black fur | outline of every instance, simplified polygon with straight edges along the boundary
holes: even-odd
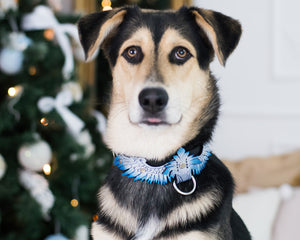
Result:
[[[106,180],[105,186],[108,186],[121,206],[131,211],[142,223],[146,223],[147,219],[152,215],[156,215],[160,218],[166,217],[171,211],[185,202],[189,202],[208,192],[217,190],[221,198],[221,204],[215,208],[205,216],[202,216],[194,222],[190,222],[183,225],[175,225],[171,228],[167,228],[156,237],[170,237],[194,230],[208,231],[218,226],[218,235],[220,239],[229,240],[250,240],[250,236],[244,224],[237,214],[232,208],[232,200],[234,184],[230,172],[216,156],[212,155],[207,163],[207,165],[200,175],[195,176],[198,183],[196,191],[193,195],[187,196],[180,195],[176,192],[171,184],[164,185],[154,184],[148,184],[138,181],[136,182],[126,176],[122,175],[122,171],[116,167],[112,168]],[[119,226],[114,224],[100,209],[99,214],[98,222],[105,225],[110,231],[118,233],[119,236],[129,240],[132,236]],[[180,183],[179,187],[184,191],[189,191],[192,187],[191,181]],[[193,149],[190,150],[196,154],[200,154]],[[198,149],[201,153],[202,149]]]
[[[212,155],[209,159],[205,168],[200,175],[195,176],[197,183],[197,189],[192,195],[183,196],[174,191],[172,184],[160,185],[136,181],[123,175],[119,168],[113,166],[108,176],[105,183],[119,204],[130,211],[137,219],[139,223],[146,224],[147,220],[153,215],[163,219],[176,208],[188,202],[192,201],[209,192],[216,192],[221,200],[219,204],[213,208],[204,216],[200,217],[194,221],[176,225],[165,229],[154,238],[167,237],[171,238],[177,235],[194,230],[209,232],[213,229],[217,229],[214,233],[217,239],[232,240],[251,240],[250,234],[240,218],[232,208],[232,201],[234,185],[230,172],[216,156]],[[91,15],[82,19],[78,25],[82,43],[86,53],[92,47],[98,36],[102,24],[120,11],[127,10],[123,20],[104,41],[101,45],[112,67],[116,64],[120,48],[123,42],[130,38],[133,33],[140,27],[145,26],[152,32],[153,41],[157,47],[165,30],[170,27],[177,30],[194,45],[197,51],[198,63],[201,69],[207,70],[214,56],[213,47],[203,29],[196,23],[194,11],[198,12],[213,28],[216,32],[219,49],[222,53],[225,62],[238,43],[242,29],[238,22],[220,13],[196,8],[188,8],[184,7],[177,11],[166,11],[144,12],[136,7],[126,7],[108,12],[103,12]],[[201,154],[203,145],[210,140],[218,117],[220,102],[215,78],[210,73],[210,89],[212,97],[204,113],[197,120],[201,125],[195,138],[182,146],[193,155]],[[108,230],[118,235],[123,239],[131,239],[135,238],[127,230],[117,224],[100,208],[98,222]],[[173,153],[163,161],[157,162],[153,160],[148,160],[148,164],[155,166],[164,164],[172,159]],[[188,181],[179,184],[180,190],[189,191],[192,187],[192,182]],[[154,71],[159,76],[159,71]]]
[[[217,37],[218,45],[224,57],[225,61],[235,48],[237,45],[240,39],[242,28],[241,30],[241,25],[237,21],[218,12],[211,12],[208,14],[205,10],[197,8],[190,8],[191,11],[195,10],[196,11],[211,25],[216,33]]]
[[[103,49],[107,56],[112,66],[115,65],[119,50],[121,45],[125,40],[129,39],[134,32],[139,28],[143,26],[148,27],[153,34],[153,40],[156,46],[157,46],[163,34],[168,27],[171,27],[175,29],[180,31],[184,36],[197,46],[198,56],[199,56],[198,60],[199,64],[203,69],[207,69],[209,64],[212,59],[214,54],[211,46],[208,40],[203,36],[205,35],[195,22],[193,18],[194,16],[186,10],[184,14],[181,12],[168,12],[142,13],[139,8],[133,7],[135,8],[129,8],[125,16],[124,20],[119,27],[118,33],[117,37],[112,37],[112,39],[109,39],[109,45],[104,44],[104,48]]]

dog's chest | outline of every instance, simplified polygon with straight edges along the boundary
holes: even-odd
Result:
[[[166,186],[162,186],[157,184],[148,184],[144,182],[129,184],[121,181],[121,184],[126,187],[119,188],[116,183],[110,182],[109,186],[102,187],[100,194],[100,208],[102,213],[107,216],[113,221],[115,226],[119,226],[126,230],[129,235],[134,236],[133,240],[149,240],[153,239],[157,240],[194,239],[200,240],[215,239],[211,237],[207,237],[207,233],[198,232],[190,232],[187,239],[184,235],[180,234],[175,238],[156,238],[166,229],[173,229],[180,225],[184,225],[188,222],[200,221],[210,211],[214,208],[219,201],[217,192],[213,191],[204,192],[197,197],[186,201],[186,196],[179,195],[174,189],[171,184]],[[119,191],[114,191],[115,186]]]
[[[149,240],[154,238],[162,229],[163,224],[161,222],[157,217],[154,217],[152,216],[145,225],[139,227],[135,235],[134,240]]]
[[[213,240],[217,239],[215,235],[213,236],[211,233],[198,231],[193,231],[182,234],[178,234],[175,238],[174,236],[170,237],[156,237],[163,229],[165,227],[165,223],[155,217],[151,217],[147,223],[142,227],[140,227],[135,235],[132,239],[133,240],[154,240],[152,239],[159,240],[187,240],[185,239],[194,240]]]

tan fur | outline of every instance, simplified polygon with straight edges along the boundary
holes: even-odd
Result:
[[[173,29],[166,30],[162,38],[158,47],[158,56],[154,56],[154,44],[149,30],[145,28],[141,28],[128,40],[121,46],[120,55],[115,66],[112,70],[113,78],[113,83],[112,102],[108,120],[107,130],[105,139],[109,147],[116,152],[128,155],[140,156],[152,159],[163,159],[193,138],[197,135],[199,127],[201,113],[208,103],[210,98],[209,83],[209,72],[203,71],[199,66],[196,57],[196,51],[192,44],[187,40],[177,31]],[[171,124],[167,126],[153,127],[145,126],[138,124],[138,120],[141,113],[141,108],[138,102],[138,94],[144,87],[159,86],[165,89],[169,96],[169,101],[166,109],[167,119]],[[168,59],[168,55],[175,46],[182,46],[187,48],[194,56],[183,65],[179,66],[175,64],[171,64]],[[128,63],[121,55],[123,50],[132,45],[140,45],[144,54],[144,58],[141,64],[133,65]],[[155,66],[162,77],[163,82],[155,82],[156,79]]]
[[[192,231],[175,237],[173,236],[169,238],[155,238],[155,240],[217,240],[217,239],[216,235],[208,232]],[[96,223],[92,223],[92,229],[91,234],[93,238],[93,239],[110,240],[125,240],[121,238],[112,233],[107,231],[104,227]]]
[[[140,10],[144,13],[153,13],[158,12],[163,10],[151,9],[142,9]],[[162,11],[166,12],[174,12],[176,11],[172,9],[169,9],[165,10]]]
[[[132,234],[141,231],[143,232],[143,236],[147,232],[157,235],[165,228],[180,224],[184,224],[188,221],[193,221],[202,217],[206,215],[211,211],[219,204],[221,195],[219,196],[218,192],[210,192],[203,194],[200,198],[196,199],[189,203],[185,203],[181,206],[173,210],[166,218],[161,220],[157,219],[154,221],[157,227],[153,227],[153,224],[150,223],[145,225],[144,229],[139,229],[137,219],[133,216],[131,212],[120,205],[111,192],[108,187],[103,186],[100,190],[99,197],[99,201],[104,214],[107,214],[114,221],[121,226],[128,232]],[[97,224],[95,222],[92,227],[92,235],[96,237],[93,238],[97,240],[96,236],[101,236],[108,237],[102,239],[117,239],[110,233]],[[204,233],[197,232],[196,236],[205,236],[208,234]],[[182,239],[185,235],[179,238],[177,239]],[[152,229],[148,229],[149,226]]]
[[[205,216],[211,211],[220,203],[221,197],[219,193],[217,192],[209,192],[204,194],[200,197],[191,202],[183,204],[184,205],[180,206],[172,211],[167,217],[164,221],[167,227],[168,226],[169,227],[180,224],[186,224],[186,222],[192,222]]]
[[[208,233],[197,231],[193,231],[191,232],[187,232],[189,233],[182,234],[178,236],[169,238],[165,238],[155,239],[156,240],[218,240],[215,234]]]
[[[108,217],[109,215],[111,219],[118,224],[128,231],[130,233],[135,233],[138,227],[137,220],[132,214],[130,211],[120,205],[111,192],[107,187],[103,186],[100,191],[99,194],[99,199],[101,207],[101,208]]]
[[[122,10],[116,14],[110,19],[105,22],[101,28],[99,35],[93,46],[92,45],[88,51],[87,57],[87,61],[88,60],[92,57],[94,53],[99,47],[107,36],[123,21],[124,16],[126,12],[126,10]]]
[[[92,225],[91,234],[93,238],[93,239],[110,240],[122,240],[124,239],[120,238],[114,234],[106,230],[103,226],[98,224],[95,221]]]
[[[248,191],[252,187],[260,187],[264,188],[269,187],[275,187],[279,186],[283,184],[300,185],[300,182],[297,182],[297,177],[299,180],[300,174],[300,151],[296,151],[291,153],[274,156],[266,157],[254,157],[246,158],[240,161],[236,162],[228,161],[224,161],[227,166],[232,173],[237,185],[236,190],[238,192],[244,192]]]
[[[219,48],[215,31],[211,25],[196,11],[193,11],[193,12],[196,17],[196,21],[197,23],[205,32],[213,47],[214,51],[217,56],[218,60],[219,60],[220,64],[224,66],[225,64],[224,58],[222,53]],[[206,14],[209,14],[209,12],[210,11],[206,10]]]

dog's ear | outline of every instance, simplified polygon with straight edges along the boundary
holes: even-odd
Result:
[[[85,56],[86,60],[90,58],[96,50],[100,47],[103,42],[122,22],[125,15],[127,11],[124,7],[120,9],[117,9],[109,11],[104,11],[96,13],[90,14],[80,19],[78,23],[78,29],[81,43],[85,52]]]
[[[239,41],[242,31],[240,23],[238,21],[231,18],[220,13],[215,11],[197,8],[191,8],[192,13],[194,14],[196,23],[203,29],[208,38],[212,45],[216,55],[220,63],[224,66],[228,57],[236,47]]]

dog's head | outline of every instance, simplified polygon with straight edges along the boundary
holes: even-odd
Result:
[[[162,11],[142,10],[136,7],[125,7],[115,10],[88,15],[80,20],[78,26],[82,44],[87,58],[91,57],[97,48],[102,48],[110,63],[113,79],[113,84],[106,136],[106,141],[108,145],[114,152],[160,160],[171,154],[197,136],[202,133],[207,135],[205,141],[209,138],[218,113],[219,101],[215,79],[210,75],[209,64],[216,55],[221,64],[225,65],[226,60],[238,43],[242,29],[238,22],[220,13],[204,9],[183,7],[177,11]],[[209,127],[209,131],[204,130]]]

